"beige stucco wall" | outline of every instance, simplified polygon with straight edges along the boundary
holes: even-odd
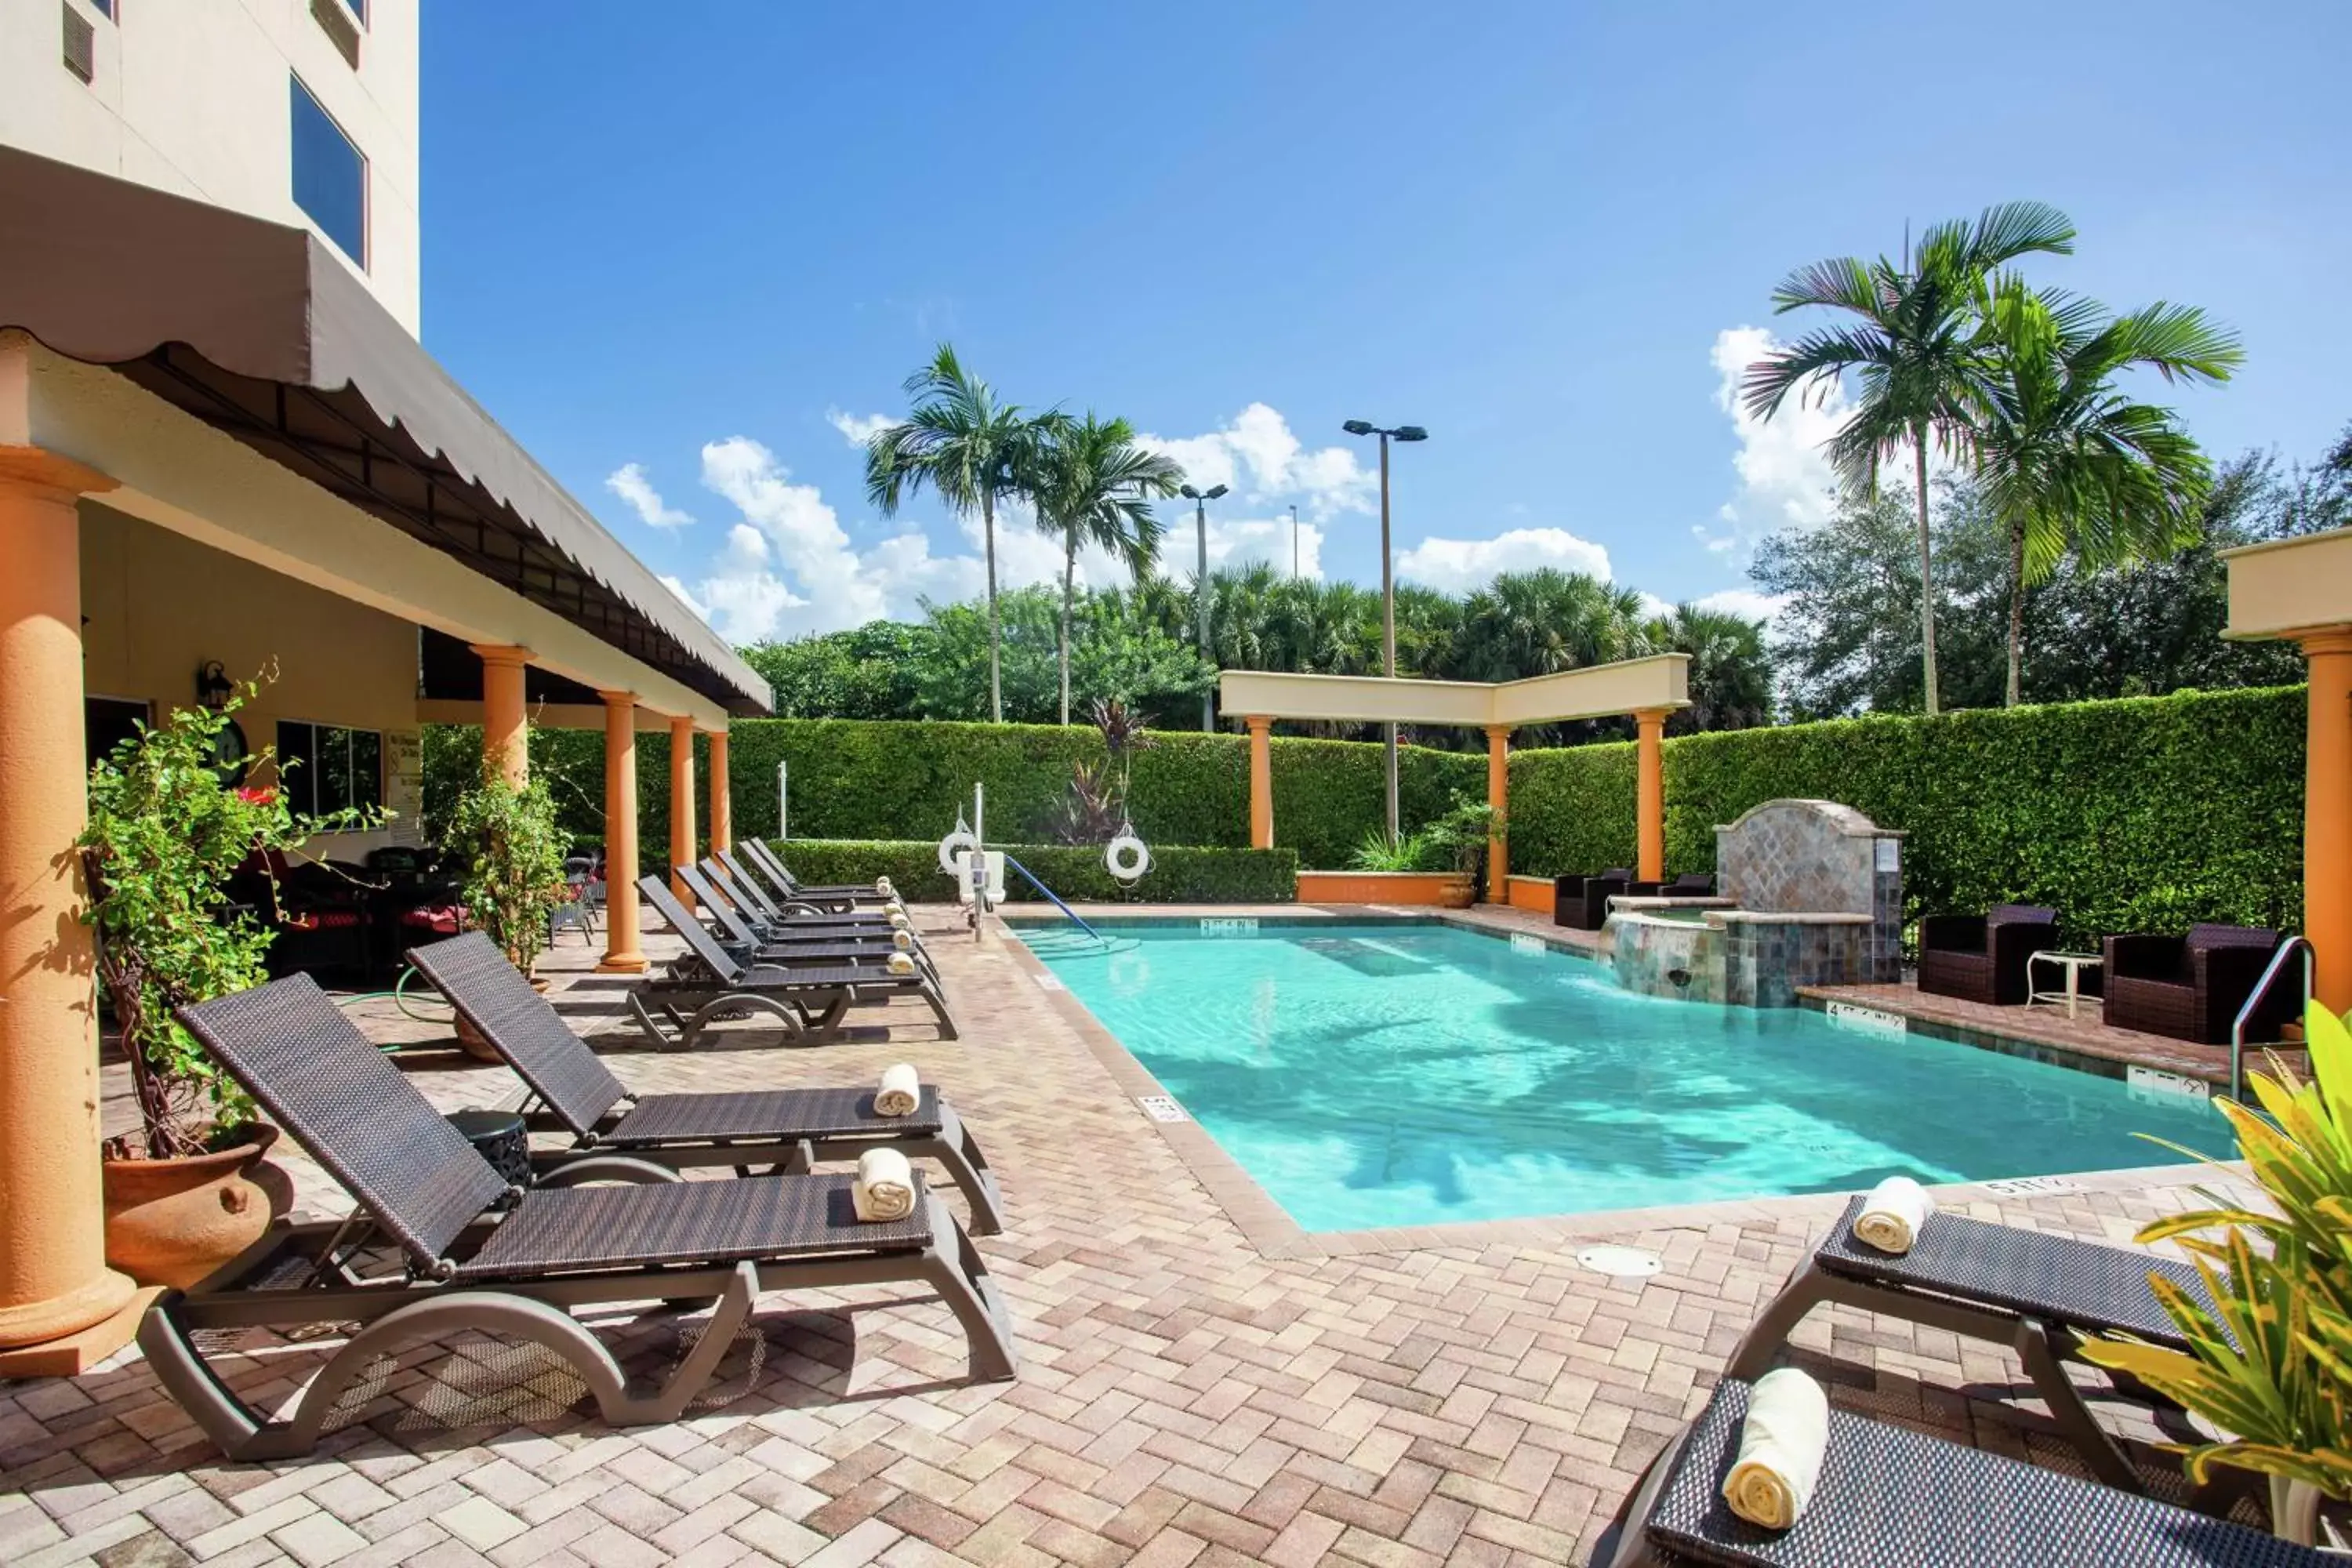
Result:
[[[2261,543],[2221,552],[2228,564],[2229,625],[2224,636],[2233,638],[2278,638],[2352,623],[2352,528]]]
[[[86,693],[152,702],[155,718],[194,704],[196,671],[214,659],[240,683],[274,666],[278,674],[237,717],[255,752],[273,744],[278,721],[297,720],[384,732],[386,805],[401,814],[387,834],[341,835],[317,841],[317,847],[338,858],[355,858],[391,837],[413,837],[418,830],[412,769],[394,761],[415,756],[417,741],[417,632],[414,626],[86,500],[79,506]]]
[[[1497,684],[1426,680],[1410,678],[1348,677],[1228,669],[1220,678],[1220,707],[1228,715],[1469,726],[1509,726],[1687,706],[1688,656],[1677,653],[1654,656]]]
[[[355,70],[311,14],[310,0],[122,0],[111,23],[85,0],[0,0],[0,142],[274,221],[314,229],[292,198],[289,74],[299,76],[368,160],[369,256],[360,274],[389,311],[415,334],[420,331],[421,276],[418,158],[418,0],[373,0]],[[77,9],[94,25],[96,71],[88,84],[62,65],[61,5]]]

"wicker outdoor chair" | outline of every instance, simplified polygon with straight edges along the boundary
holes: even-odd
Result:
[[[2229,1522],[1995,1454],[1831,1408],[1824,1462],[1810,1504],[1790,1530],[1772,1531],[1738,1519],[1723,1498],[1723,1485],[1736,1461],[1750,1391],[1748,1382],[1727,1377],[1696,1419],[1656,1457],[1620,1513],[1615,1547],[1594,1560],[1609,1568],[2321,1568],[2342,1560]]]
[[[675,871],[718,928],[710,934],[740,961],[793,967],[828,963],[885,963],[894,950],[896,931],[880,916],[847,924],[832,917],[792,918],[772,924],[758,917],[748,897],[711,859],[698,867],[677,867]],[[908,929],[908,956],[935,985],[941,984],[935,963]]]
[[[1716,876],[1711,873],[1683,873],[1670,879],[1630,882],[1624,890],[1627,895],[1641,897],[1710,897],[1715,894]]]
[[[1597,931],[1605,921],[1608,898],[1626,893],[1633,879],[1630,868],[1619,868],[1587,876],[1563,876],[1555,879],[1555,926]]]
[[[803,884],[793,876],[775,851],[758,838],[741,840],[742,858],[766,875],[773,888],[790,903],[805,903],[820,909],[837,911],[886,901],[871,885],[834,884],[819,885]]]
[[[873,905],[851,900],[846,895],[816,900],[774,890],[768,879],[753,870],[747,857],[722,847],[702,863],[704,869],[719,879],[713,867],[726,875],[719,886],[732,898],[739,888],[745,897],[736,900],[740,906],[747,902],[772,927],[815,916],[876,918],[879,900]],[[873,899],[871,889],[866,889],[866,898]]]
[[[1846,1305],[2014,1350],[2064,1436],[2075,1447],[2095,1476],[2110,1486],[2139,1490],[2138,1473],[2112,1436],[2098,1426],[2060,1362],[2078,1358],[2080,1345],[2100,1333],[2121,1330],[2148,1342],[2186,1351],[2189,1342],[2162,1308],[2148,1283],[2151,1274],[2161,1274],[2210,1310],[2211,1304],[2195,1268],[2155,1254],[2114,1247],[1943,1214],[1929,1215],[1906,1255],[1887,1255],[1855,1239],[1851,1230],[1865,1199],[1853,1198],[1823,1241],[1757,1319],[1727,1363],[1727,1375],[1751,1382],[1770,1369],[1791,1332],[1814,1308],[1824,1303]],[[2117,1384],[2127,1393],[2143,1394],[2137,1384]]]
[[[1920,925],[1917,985],[1920,992],[1998,1005],[2023,1005],[2030,994],[2029,962],[2032,953],[2059,948],[2055,910],[2044,907],[2002,903],[1981,916],[1950,914],[1925,917]]]
[[[782,1023],[793,1045],[822,1044],[835,1037],[852,1005],[879,1005],[902,994],[916,997],[931,1008],[942,1038],[956,1039],[960,1032],[937,980],[923,972],[894,975],[879,963],[856,961],[806,967],[738,958],[679,903],[662,879],[649,875],[639,879],[640,893],[685,941],[688,951],[662,974],[650,974],[627,993],[630,1013],[657,1048],[691,1049],[708,1026],[722,1018],[756,1011]]]
[[[147,1360],[168,1392],[231,1460],[256,1461],[303,1455],[404,1349],[446,1336],[490,1333],[528,1341],[568,1364],[614,1426],[676,1421],[709,1384],[761,1294],[793,1289],[914,1283],[938,1294],[964,1330],[971,1379],[1012,1378],[1016,1359],[1008,1312],[982,1258],[942,1202],[916,1177],[916,1205],[903,1221],[864,1224],[855,1217],[852,1177],[826,1173],[693,1181],[652,1162],[614,1154],[583,1159],[531,1189],[515,1190],[310,980],[294,976],[174,1014],[273,1120],[357,1200],[342,1222],[278,1223],[254,1246],[195,1288],[160,1296],[138,1332]],[[300,1394],[271,1415],[247,1405],[209,1362],[223,1330],[356,1324]],[[656,1384],[632,1377],[570,1310],[647,1300],[711,1306],[690,1351]],[[284,1384],[264,1379],[274,1400]]]
[[[814,1088],[691,1094],[635,1096],[483,933],[476,932],[408,951],[407,958],[521,1077],[537,1101],[525,1114],[531,1129],[569,1135],[570,1149],[534,1151],[534,1168],[555,1171],[592,1151],[640,1154],[672,1168],[772,1166],[770,1173],[803,1173],[818,1161],[855,1159],[869,1147],[887,1146],[940,1163],[968,1201],[972,1235],[996,1234],[1003,1229],[1002,1200],[994,1173],[956,1112],[935,1086],[924,1085],[912,1115],[877,1116],[871,1088]]]
[[[696,875],[723,894],[740,923],[752,928],[752,939],[766,944],[811,940],[844,941],[879,936],[887,939],[891,931],[890,919],[881,906],[828,909],[793,899],[779,902],[771,898],[767,907],[778,910],[772,920],[740,879],[725,874],[724,866],[714,858],[707,858],[698,868],[677,867],[673,869],[699,900],[709,901],[709,891],[697,885]]]
[[[2236,1016],[2252,992],[2282,938],[2275,931],[2223,924],[2197,924],[2183,937],[2140,935],[2111,936],[2105,940],[2104,956],[2105,1021],[2107,1025],[2208,1044],[2228,1044]],[[2300,1016],[2301,997],[2283,989],[2251,1020],[2256,1040],[2276,1040],[2284,1026]]]

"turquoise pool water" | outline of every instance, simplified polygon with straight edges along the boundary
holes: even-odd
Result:
[[[2225,1122],[2206,1102],[2133,1090],[2116,1079],[1917,1035],[1889,1038],[1843,1028],[1811,1011],[1758,1011],[1629,995],[1595,963],[1437,924],[1285,927],[1267,922],[1255,934],[1204,936],[1192,927],[1118,929],[1116,952],[1080,952],[1060,933],[1029,937],[1051,970],[1305,1229],[1321,1231],[1521,1216],[1864,1187],[1892,1173],[1943,1183],[2145,1166],[2177,1158],[2134,1135],[2146,1132],[2216,1153],[2230,1148]]]

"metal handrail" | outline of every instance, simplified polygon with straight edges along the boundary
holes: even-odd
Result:
[[[2304,997],[2307,1007],[2314,987],[2315,954],[2309,941],[2300,934],[2287,937],[2274,952],[2259,981],[2232,1022],[2231,1060],[2231,1098],[2243,1100],[2242,1052],[2246,1029],[2261,1004],[2264,1001],[2288,958],[2299,950],[2304,958]]]
[[[1033,887],[1092,939],[1099,942],[1106,941],[1101,936],[1037,878],[1007,852],[1004,856],[1005,864],[1021,874]]]

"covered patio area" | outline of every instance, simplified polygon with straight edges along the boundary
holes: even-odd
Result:
[[[1517,729],[1534,724],[1627,715],[1636,721],[1639,878],[1653,881],[1664,877],[1664,833],[1662,742],[1667,715],[1688,705],[1688,656],[1675,652],[1502,683],[1449,682],[1391,677],[1307,675],[1261,671],[1225,671],[1220,679],[1220,710],[1243,716],[1249,738],[1250,844],[1266,849],[1278,843],[1270,747],[1273,724],[1282,720],[1470,727],[1482,731],[1487,742],[1487,804],[1507,819],[1509,739]],[[1301,870],[1299,898],[1307,902],[1386,902],[1378,879],[1360,874]],[[1486,884],[1491,900],[1503,903],[1510,883],[1507,820],[1504,832],[1489,840]],[[1549,883],[1545,882],[1540,907],[1549,911]]]
[[[645,968],[635,901],[636,732],[654,726],[672,736],[672,842],[698,843],[693,734],[711,737],[709,837],[729,834],[724,738],[730,717],[767,711],[767,686],[544,472],[310,235],[0,148],[0,1376],[78,1373],[125,1342],[145,1300],[102,1256],[97,1002],[76,857],[89,762],[131,731],[261,676],[261,691],[238,715],[247,751],[303,760],[302,769],[250,782],[295,792],[298,810],[383,807],[383,830],[314,839],[311,852],[364,873],[373,855],[423,842],[420,725],[429,720],[481,723],[488,759],[512,782],[528,776],[527,722],[592,725],[605,731],[610,920],[602,963],[624,973]]]

